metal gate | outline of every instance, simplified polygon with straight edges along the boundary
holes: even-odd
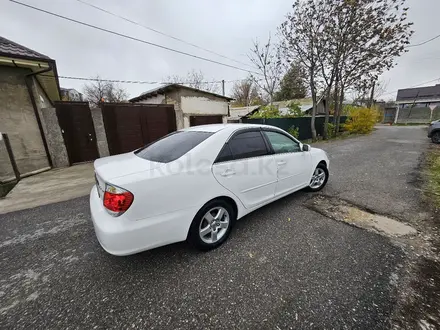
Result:
[[[103,119],[105,128],[110,155],[118,154],[132,151],[158,139],[176,130],[176,121],[174,107],[173,105],[151,104],[111,103],[103,103],[101,106]]]
[[[99,156],[96,140],[96,136],[89,106],[87,102],[55,102],[56,112],[68,155],[70,164],[92,161],[100,157]]]
[[[222,118],[222,116],[190,116],[190,126],[206,125],[209,124],[223,123]]]
[[[396,112],[396,108],[385,108],[384,113],[383,123],[394,123]]]

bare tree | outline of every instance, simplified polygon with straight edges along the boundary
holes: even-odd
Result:
[[[318,102],[319,104],[318,95],[319,91],[322,87],[321,66],[319,54],[319,34],[322,28],[321,21],[325,21],[324,16],[328,13],[319,11],[317,6],[313,0],[301,1],[297,0],[293,6],[293,12],[287,14],[286,21],[281,24],[280,29],[280,33],[283,39],[282,49],[288,63],[289,62],[298,62],[307,71],[310,89],[313,105],[311,123],[312,139],[316,141],[316,134],[315,119]]]
[[[255,83],[252,77],[247,77],[249,78],[235,82],[232,88],[232,97],[235,99],[234,104],[237,106],[249,106],[258,103],[262,101],[259,95],[258,87]]]
[[[293,7],[293,12],[287,15],[287,20],[281,26],[280,30],[284,40],[284,48],[291,59],[298,59],[309,70],[312,98],[317,101],[316,94],[319,90],[324,95],[330,95],[330,89],[334,89],[335,112],[336,118],[335,132],[339,132],[339,123],[343,100],[347,91],[354,88],[368,88],[385,71],[393,67],[395,58],[403,53],[413,32],[409,27],[413,24],[407,22],[407,8],[402,8],[406,0],[358,0],[354,1],[338,0],[297,0]]]
[[[386,81],[380,80],[374,83],[374,89],[372,86],[362,87],[357,87],[353,88],[352,95],[352,100],[353,104],[361,106],[370,106],[374,104],[386,91],[388,86],[388,82]]]
[[[281,48],[273,42],[270,35],[267,42],[263,45],[257,40],[254,41],[250,54],[248,56],[251,61],[258,69],[259,75],[257,76],[252,76],[254,81],[267,95],[270,103],[272,103],[274,99],[275,93],[278,89],[284,72],[284,66],[281,60]]]
[[[193,69],[186,74],[186,76],[173,75],[166,78],[167,82],[179,84],[198,89],[214,93],[218,93],[220,89],[219,82],[206,81],[203,73],[201,70],[197,71]]]
[[[126,101],[128,97],[128,93],[123,88],[116,84],[117,83],[102,80],[98,75],[93,80],[93,82],[84,85],[83,90],[84,95],[86,100],[93,106],[97,107],[102,102],[122,102]]]

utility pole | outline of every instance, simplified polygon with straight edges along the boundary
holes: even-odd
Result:
[[[225,80],[222,80],[222,95],[225,96]]]

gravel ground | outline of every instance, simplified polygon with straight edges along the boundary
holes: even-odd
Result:
[[[375,329],[389,328],[391,314],[395,305],[399,275],[405,260],[403,251],[386,238],[329,219],[306,208],[303,203],[312,195],[299,192],[261,209],[239,221],[229,240],[219,249],[206,253],[195,252],[185,242],[122,258],[108,255],[100,247],[94,235],[86,197],[0,216],[0,329],[146,328],[151,329],[251,329],[352,328]],[[424,131],[420,128],[381,127],[370,136],[320,144],[331,156],[331,180],[323,192],[405,219],[412,216],[422,217],[413,186],[409,183],[425,145]]]

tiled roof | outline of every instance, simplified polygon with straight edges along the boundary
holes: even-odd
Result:
[[[0,55],[20,58],[24,58],[50,60],[48,56],[42,54],[28,48],[2,37],[0,37]]]

